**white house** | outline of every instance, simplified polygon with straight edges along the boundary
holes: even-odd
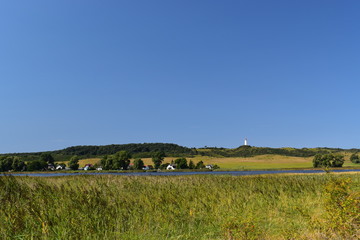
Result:
[[[56,170],[60,170],[64,169],[63,166],[59,165],[56,167]]]
[[[172,164],[169,164],[166,169],[169,170],[175,170],[176,169],[176,165]]]
[[[209,170],[213,169],[213,165],[211,163],[210,165],[206,165],[205,168],[207,169],[211,169]]]
[[[48,164],[47,169],[53,171],[55,170],[55,166],[52,164]]]

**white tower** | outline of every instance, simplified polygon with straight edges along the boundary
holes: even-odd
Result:
[[[244,142],[244,146],[247,146],[248,145],[247,138],[245,138]]]

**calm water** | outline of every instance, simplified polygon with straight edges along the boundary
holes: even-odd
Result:
[[[232,175],[236,176],[255,175],[273,174],[288,173],[324,173],[324,170],[259,170],[257,171],[219,171],[197,172],[172,172],[168,171],[164,172],[118,172],[114,173],[104,172],[88,172],[86,171],[74,173],[63,173],[59,172],[53,173],[18,173],[14,174],[10,173],[11,175],[16,176],[21,176],[44,177],[64,176],[87,175],[114,175],[137,176],[169,176],[192,175]],[[360,172],[360,169],[343,169],[341,170],[332,170],[332,172]],[[9,173],[6,174],[9,175]]]

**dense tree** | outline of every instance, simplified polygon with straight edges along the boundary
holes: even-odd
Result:
[[[195,165],[193,161],[191,160],[189,160],[189,164],[188,165],[189,169],[195,169],[196,166]]]
[[[186,158],[179,158],[175,160],[176,168],[179,169],[187,169],[188,167]]]
[[[315,168],[320,167],[342,167],[342,166],[344,163],[344,156],[340,155],[330,154],[322,154],[324,155],[316,154],[313,160],[313,165]]]
[[[219,169],[220,167],[216,164],[214,165],[213,165],[212,169]]]
[[[360,159],[357,153],[353,153],[350,157],[350,161],[354,163],[360,163]]]
[[[12,170],[12,165],[13,161],[12,158],[14,157],[4,157],[0,158],[0,171],[3,171],[1,172]]]
[[[54,160],[53,156],[49,153],[42,153],[40,156],[40,160],[45,162],[49,164],[54,164]]]
[[[144,162],[141,160],[143,159],[137,158],[133,161],[134,167],[134,169],[139,170],[143,169],[144,165]]]
[[[52,152],[56,154],[69,155],[77,155],[82,156],[87,155],[91,156],[108,155],[112,155],[120,151],[127,151],[132,155],[136,157],[151,157],[152,153],[160,151],[165,152],[167,155],[179,157],[180,156],[186,156],[195,154],[197,152],[192,149],[175,144],[167,143],[135,143],[131,144],[116,144],[100,146],[75,146],[67,148],[62,150]]]
[[[323,155],[318,154],[314,156],[313,161],[313,167],[318,168],[316,167],[321,167],[323,165],[322,156]]]
[[[70,159],[69,164],[68,163],[70,169],[74,170],[78,170],[79,166],[79,162],[80,158],[79,157],[75,155],[76,156],[74,156]]]
[[[203,162],[204,161],[199,161],[196,165],[196,169],[200,169],[205,168],[205,166]]]
[[[108,156],[109,155],[105,155],[101,160],[101,164],[103,169],[105,170],[109,170],[113,169],[113,159],[114,159],[112,155]]]
[[[26,166],[26,165],[19,157],[15,156],[8,156],[4,157],[0,157],[0,171],[8,171],[12,170],[17,171],[21,171],[25,170]]]
[[[130,163],[131,155],[129,152],[125,151],[118,151],[113,157],[113,169],[120,169],[127,170]]]
[[[342,155],[338,155],[330,154],[333,156],[331,162],[331,166],[334,167],[342,167],[345,161],[344,156]]]
[[[32,161],[27,164],[27,170],[30,171],[35,171],[44,170],[46,169],[48,165],[45,161],[39,160],[34,160],[36,161]]]
[[[17,171],[24,171],[26,169],[26,165],[24,161],[23,161],[18,157],[13,157],[12,166],[12,170]]]
[[[152,160],[154,164],[155,169],[156,168],[159,168],[161,165],[165,157],[165,153],[161,151],[159,151],[154,153],[153,152]]]
[[[104,170],[117,170],[121,169],[125,170],[128,169],[130,163],[131,155],[129,152],[125,151],[120,151],[113,155],[108,155],[104,156],[101,160],[101,164]]]

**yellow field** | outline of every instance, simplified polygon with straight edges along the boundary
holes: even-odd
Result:
[[[196,157],[193,161],[198,162],[196,161],[202,160],[206,164],[217,164],[220,168],[225,169],[268,169],[291,168],[305,168],[312,167],[312,158],[290,157],[286,156],[274,155],[260,155],[260,156],[245,158],[236,157],[234,158],[222,158]]]
[[[97,163],[100,163],[101,158],[90,158],[86,159],[81,159],[79,162],[79,167],[81,168],[85,166],[87,164],[91,164],[93,165]]]
[[[260,155],[255,157],[242,158],[238,157],[230,158],[222,158],[202,156],[197,156],[193,158],[187,158],[188,161],[192,160],[195,164],[200,161],[203,161],[205,165],[210,164],[216,164],[222,169],[238,170],[247,169],[271,169],[294,168],[312,168],[312,161],[313,157],[295,157],[276,155]],[[83,167],[87,164],[94,164],[100,162],[100,158],[91,158],[87,159],[81,159],[78,166]],[[359,166],[359,164],[354,164],[349,161],[348,156],[344,157],[348,160],[345,161],[344,167]],[[145,165],[154,165],[151,158],[142,158]],[[171,163],[171,161],[177,159],[174,157],[166,157],[163,163]]]

